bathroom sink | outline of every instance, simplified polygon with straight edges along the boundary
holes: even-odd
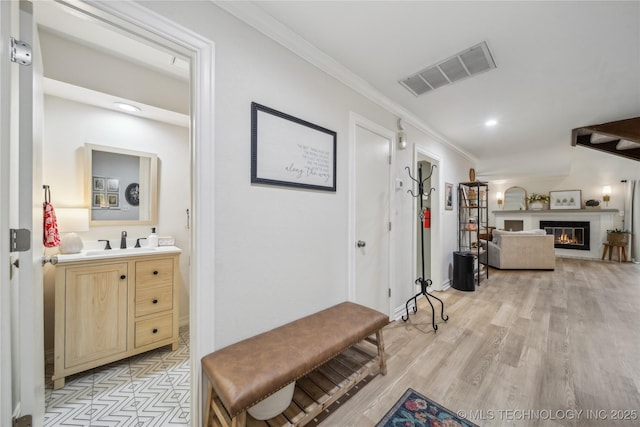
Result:
[[[142,256],[158,254],[181,253],[180,249],[174,246],[161,246],[157,247],[146,247],[136,248],[116,249],[106,250],[102,249],[94,250],[86,250],[79,253],[71,254],[64,254],[54,255],[57,263],[76,262],[86,260],[90,260],[116,258],[122,258],[132,256]]]
[[[135,255],[145,253],[150,253],[157,252],[159,248],[140,247],[142,248],[110,249],[112,250],[93,250],[84,252],[84,256],[88,257],[103,256],[101,257],[118,256]]]

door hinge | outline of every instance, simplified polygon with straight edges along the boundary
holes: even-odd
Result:
[[[391,288],[388,288],[388,296],[391,297]]]
[[[31,65],[32,61],[32,50],[30,45],[24,42],[14,39],[16,38],[11,37],[10,42],[11,47],[10,52],[10,60],[21,65],[27,66]]]
[[[30,415],[26,415],[19,418],[13,418],[13,422],[12,426],[15,427],[32,427],[32,416]]]
[[[31,235],[30,230],[26,229],[10,229],[10,234],[9,238],[10,242],[10,252],[24,252],[30,250]]]
[[[393,230],[392,229],[392,222],[389,222],[388,227],[389,231]]]
[[[388,157],[388,164],[391,165],[392,163],[392,157],[390,154]]]

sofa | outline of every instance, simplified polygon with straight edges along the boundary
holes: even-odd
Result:
[[[509,231],[499,230],[493,230],[492,236],[492,240],[486,242],[488,253],[488,265],[495,268],[502,269],[528,269],[555,270],[555,265],[554,236],[546,234],[544,230]]]

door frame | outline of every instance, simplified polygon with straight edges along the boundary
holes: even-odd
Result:
[[[432,184],[436,183],[434,196],[431,202],[431,255],[430,259],[431,267],[431,279],[433,283],[432,290],[443,291],[446,284],[443,281],[443,255],[441,250],[436,250],[443,247],[442,242],[444,223],[444,205],[443,201],[444,195],[444,184],[441,158],[433,153],[416,144],[414,147],[413,160],[413,170],[417,171],[418,161],[426,161],[435,166],[431,180]],[[413,217],[413,255],[417,254],[419,248],[417,219]],[[417,256],[413,256],[413,273],[417,272],[418,267],[417,262]],[[414,215],[418,212],[419,206],[417,198],[413,203],[414,205]],[[412,291],[418,288],[412,287]]]
[[[191,186],[190,271],[190,352],[191,380],[191,425],[202,425],[203,408],[206,386],[200,367],[200,358],[215,350],[215,314],[212,308],[215,295],[215,283],[214,264],[210,261],[215,258],[214,248],[210,243],[215,241],[215,198],[210,189],[215,187],[215,152],[215,120],[214,96],[215,42],[204,37],[137,3],[131,2],[108,2],[96,0],[86,0],[82,3],[64,3],[99,20],[119,26],[132,33],[150,37],[161,44],[163,39],[183,48],[184,54],[191,58],[190,95],[191,124],[190,129]]]
[[[9,253],[10,204],[10,197],[9,190],[10,186],[11,142],[11,98],[10,94],[14,89],[11,84],[12,65],[9,60],[9,46],[7,42],[11,36],[20,37],[12,33],[13,10],[12,3],[0,1],[0,53],[2,57],[0,64],[0,125],[0,257],[0,320],[0,371],[0,424],[10,425],[13,412],[12,370],[11,315],[11,289],[10,272],[12,268],[5,260],[9,259],[11,263],[15,259]]]
[[[349,168],[348,224],[348,257],[349,261],[348,276],[348,301],[356,301],[357,264],[356,259],[357,254],[356,245],[357,240],[356,231],[356,167],[357,163],[356,154],[356,128],[359,126],[388,140],[390,145],[389,152],[390,157],[388,181],[389,207],[388,217],[390,222],[394,223],[392,215],[394,204],[393,174],[392,169],[395,162],[396,133],[354,112],[349,112],[349,146],[348,150]],[[388,252],[387,256],[389,268],[387,282],[387,288],[392,289],[392,279],[396,273],[392,256],[395,238],[392,228],[388,234]],[[392,298],[388,298],[387,315],[391,315],[391,306]]]

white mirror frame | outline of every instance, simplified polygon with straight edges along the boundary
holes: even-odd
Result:
[[[85,199],[90,212],[90,226],[127,225],[145,225],[156,224],[157,220],[157,207],[158,203],[157,186],[157,156],[156,154],[85,143]],[[139,219],[135,220],[131,219],[118,220],[104,219],[93,219],[93,206],[94,202],[93,197],[93,158],[94,152],[102,152],[127,155],[141,158],[139,176],[139,190],[141,194],[148,194],[147,197],[140,197],[139,212]],[[120,199],[124,197],[124,189],[119,189]],[[142,160],[149,160],[143,163]],[[123,201],[119,200],[119,204]]]
[[[524,188],[516,186],[512,186],[504,191],[504,199],[503,210],[527,210],[528,206],[527,201],[527,192]],[[523,194],[522,198],[517,197],[513,197],[509,198],[509,194],[511,191],[512,195],[517,192],[521,191]],[[516,209],[508,206],[509,202],[514,202],[518,205]]]

